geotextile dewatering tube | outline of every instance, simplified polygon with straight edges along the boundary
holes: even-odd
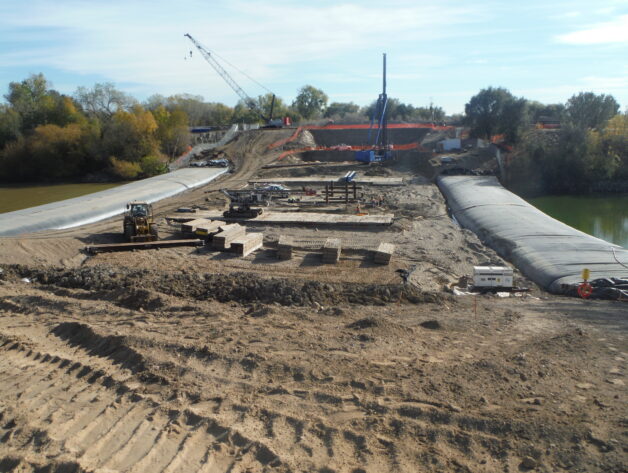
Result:
[[[549,216],[501,186],[494,176],[439,176],[436,182],[446,198],[453,215],[460,225],[476,233],[480,239],[504,258],[512,262],[522,273],[548,291],[557,294],[577,295],[577,286],[582,282],[581,271],[586,268],[590,269],[592,290],[591,298],[602,297],[615,299],[628,296],[625,285],[628,275],[628,250],[579,231]]]

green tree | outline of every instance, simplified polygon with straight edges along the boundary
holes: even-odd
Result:
[[[194,126],[207,125],[211,123],[209,119],[209,111],[210,107],[204,101],[203,97],[199,95],[183,94],[177,94],[167,98],[168,105],[167,108],[170,109],[178,108],[184,111],[188,117],[190,126]]]
[[[360,107],[356,104],[352,102],[347,103],[339,102],[331,102],[327,107],[324,114],[325,118],[344,118],[348,114],[353,114],[358,113]]]
[[[151,112],[136,104],[131,111],[119,110],[115,112],[103,130],[102,148],[100,152],[106,156],[113,156],[126,161],[136,162],[146,155],[159,155],[159,143],[156,133],[158,126]]]
[[[507,142],[511,143],[515,143],[519,141],[522,131],[527,127],[528,123],[527,100],[523,98],[512,97],[512,99],[507,101],[503,104],[498,128],[499,132],[504,134]]]
[[[607,122],[604,127],[600,137],[603,151],[614,158],[617,164],[617,167],[614,178],[619,179],[628,179],[628,112],[616,115]]]
[[[488,139],[497,134],[505,134],[507,142],[514,143],[519,139],[522,130],[527,124],[527,103],[526,99],[514,97],[507,89],[500,87],[496,88],[490,87],[482,90],[474,96],[470,100],[465,106],[465,124],[471,127],[471,136]]]
[[[320,89],[318,89],[310,85],[304,85],[299,91],[292,105],[304,119],[309,119],[321,117],[325,111],[329,97]]]
[[[506,89],[501,87],[497,88],[490,87],[481,91],[470,99],[469,103],[465,104],[465,123],[471,127],[471,135],[477,137],[489,139],[494,135],[499,133],[501,116],[505,105],[514,98],[510,92]]]
[[[160,106],[152,112],[157,124],[156,136],[160,143],[161,150],[164,154],[172,159],[183,152],[189,144],[190,140],[190,134],[188,130],[188,118],[186,113],[181,109],[167,110],[164,106]]]
[[[140,162],[140,166],[143,177],[149,177],[165,173],[168,169],[164,159],[158,156],[151,155],[141,158]]]
[[[109,159],[110,169],[111,174],[116,178],[120,180],[131,180],[135,179],[139,176],[142,171],[140,163],[135,162],[131,162],[124,160],[118,159],[112,155]]]
[[[48,83],[43,74],[32,74],[30,77],[20,82],[11,82],[9,85],[9,92],[5,97],[15,111],[21,117],[22,131],[31,131],[38,125],[46,123],[46,115],[48,110],[52,108],[54,104],[52,99],[47,95]]]
[[[619,112],[619,105],[613,96],[603,94],[597,95],[592,92],[582,92],[572,96],[567,102],[565,110],[568,118],[574,125],[583,128],[595,129],[600,127]]]
[[[20,82],[10,82],[9,87],[9,92],[5,97],[13,110],[20,118],[21,133],[31,133],[38,125],[55,124],[62,127],[68,124],[80,122],[83,118],[76,108],[71,98],[65,96],[49,88],[50,84],[41,73],[32,75],[28,78]]]
[[[226,125],[231,123],[233,118],[234,112],[233,108],[227,106],[221,103],[206,103],[203,118],[204,116],[204,125]]]
[[[0,105],[0,150],[2,150],[7,143],[18,139],[21,135],[20,129],[21,127],[21,120],[19,114],[11,107],[1,104]]]
[[[407,113],[407,109],[405,105],[401,104],[400,99],[388,97],[386,107],[385,113],[387,120],[393,120],[399,117],[402,113]],[[366,115],[369,119],[373,119],[376,124],[381,118],[380,116],[376,116],[378,111],[378,100],[375,100],[369,105],[361,110],[362,114]]]
[[[548,118],[558,120],[560,121],[563,117],[565,112],[565,105],[560,103],[558,104],[544,104],[537,101],[528,101],[527,107],[528,111],[528,116],[530,123],[537,123],[542,118]]]
[[[131,109],[137,102],[135,99],[121,91],[117,90],[113,83],[96,83],[93,88],[89,89],[85,87],[78,87],[74,95],[75,99],[89,116],[98,118],[105,121],[109,119],[118,111]]]

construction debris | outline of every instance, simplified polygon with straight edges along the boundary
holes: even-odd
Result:
[[[322,250],[322,259],[323,263],[328,264],[334,264],[338,262],[340,258],[341,250],[341,239],[335,238],[328,238],[325,243]]]

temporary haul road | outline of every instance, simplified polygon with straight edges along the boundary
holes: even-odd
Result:
[[[39,231],[53,229],[65,229],[96,222],[123,213],[127,203],[136,200],[152,203],[208,183],[227,171],[225,168],[185,168],[170,173],[134,182],[100,192],[30,208],[7,213],[0,214],[0,236],[12,236]]]

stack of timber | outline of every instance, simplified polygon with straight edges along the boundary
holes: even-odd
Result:
[[[387,243],[381,242],[377,248],[374,252],[374,259],[373,259],[376,264],[381,264],[388,265],[390,262],[395,249],[395,245],[391,243]]]
[[[211,221],[207,219],[203,218],[196,219],[190,220],[181,224],[181,232],[185,235],[190,235],[194,234],[198,226],[204,224],[211,223]]]
[[[85,251],[92,254],[107,252],[132,251],[137,250],[175,247],[188,246],[204,246],[204,240],[190,239],[186,239],[184,240],[165,240],[142,242],[135,242],[110,244],[90,245],[85,247]]]
[[[294,242],[292,238],[284,235],[281,235],[278,241],[277,248],[277,258],[281,260],[288,260],[292,259],[292,257]]]
[[[325,243],[322,250],[322,259],[323,263],[330,264],[334,264],[338,262],[340,257],[341,251],[341,239],[335,238],[328,238]]]
[[[218,221],[206,220],[207,223],[196,224],[195,234],[197,237],[201,237],[206,239],[211,240],[215,234],[219,233],[221,226],[225,226],[224,222]]]
[[[231,249],[235,254],[239,256],[244,257],[263,246],[263,233],[258,232],[256,233],[252,233],[246,234],[236,239],[231,242]]]
[[[233,241],[245,235],[245,227],[241,226],[238,224],[229,224],[227,225],[222,225],[220,228],[221,231],[215,234],[212,239],[212,248],[222,251],[229,250]]]

